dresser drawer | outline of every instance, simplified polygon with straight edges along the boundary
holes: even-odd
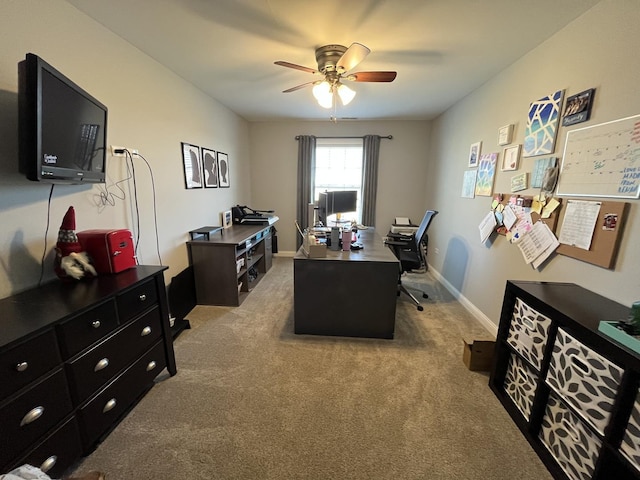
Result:
[[[539,371],[542,363],[545,348],[547,344],[549,329],[552,323],[550,319],[535,310],[522,301],[520,298],[516,298],[514,309],[509,326],[509,330],[507,341],[516,351]]]
[[[0,402],[21,388],[25,386],[59,365],[61,361],[54,330],[49,330],[38,336],[19,344],[0,354],[1,379],[0,384]]]
[[[608,423],[622,376],[623,370],[570,335],[564,329],[559,329],[554,345],[547,378],[547,384],[557,392],[572,406],[602,435]]]
[[[573,480],[587,480],[592,478],[596,462],[598,458],[602,443],[598,436],[589,429],[562,401],[558,396],[551,392],[546,407],[539,438],[565,472]]]
[[[17,462],[12,468],[25,464],[29,464],[39,468],[52,478],[61,478],[63,474],[82,454],[82,448],[79,430],[76,418],[72,416],[68,421],[58,428],[42,442],[38,445],[27,455]]]
[[[516,354],[511,354],[510,357],[504,383],[504,388],[506,392],[526,419],[529,420],[539,376],[520,358]]]
[[[155,282],[150,280],[120,295],[116,299],[120,322],[122,325],[137,315],[158,302]]]
[[[151,386],[156,376],[165,368],[166,364],[163,342],[159,341],[155,346],[146,353],[89,402],[80,409],[80,425],[85,447],[85,452],[105,433],[110,429],[147,388]]]
[[[72,407],[66,384],[64,372],[60,368],[5,405],[0,410],[0,424],[2,428],[0,451],[0,465],[6,465],[28,447],[45,436],[47,432],[71,412]]]
[[[157,306],[137,319],[130,323],[110,337],[70,363],[69,367],[71,391],[76,404],[80,404],[111,379],[143,352],[161,336],[161,320],[158,307]]]
[[[59,335],[62,353],[65,359],[70,358],[99,340],[115,329],[118,325],[115,301],[113,299],[96,307],[65,322],[59,326]]]

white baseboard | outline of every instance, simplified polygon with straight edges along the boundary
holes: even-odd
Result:
[[[497,325],[492,322],[489,317],[488,317],[451,284],[436,270],[433,267],[429,266],[429,271],[434,277],[440,283],[446,288],[477,321],[495,337],[497,336]]]

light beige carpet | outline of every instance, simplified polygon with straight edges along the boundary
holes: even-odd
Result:
[[[421,313],[403,296],[398,299],[395,340],[385,340],[294,335],[293,330],[293,259],[275,258],[273,267],[239,308],[197,306],[188,316],[193,326],[175,340],[178,374],[172,378],[163,374],[153,389],[94,452],[77,466],[75,473],[96,469],[106,472],[108,480],[179,479],[319,479],[465,479],[544,480],[552,478],[488,387],[488,373],[469,372],[462,362],[463,335],[487,337],[487,332],[428,274],[409,274],[404,283],[423,286],[430,295]],[[319,306],[330,314],[341,309],[319,293]]]

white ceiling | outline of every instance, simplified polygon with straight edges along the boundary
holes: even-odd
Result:
[[[348,83],[358,93],[350,105],[337,107],[337,118],[378,119],[432,119],[596,4],[599,0],[216,0],[66,0],[76,7],[227,107],[249,121],[296,119],[328,119],[332,112],[316,105],[309,87],[285,94],[283,90],[317,79],[312,74],[275,65],[273,61],[282,60],[316,69],[315,48],[322,45],[361,43],[369,47],[372,53],[352,71],[396,70],[399,74],[393,83]]]

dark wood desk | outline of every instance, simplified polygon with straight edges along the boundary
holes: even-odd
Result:
[[[294,257],[294,322],[296,334],[307,334],[341,336],[383,338],[393,339],[394,334],[399,262],[373,228],[358,231],[358,242],[364,246],[362,250],[338,251],[327,250],[327,258],[307,258],[301,248]]]

